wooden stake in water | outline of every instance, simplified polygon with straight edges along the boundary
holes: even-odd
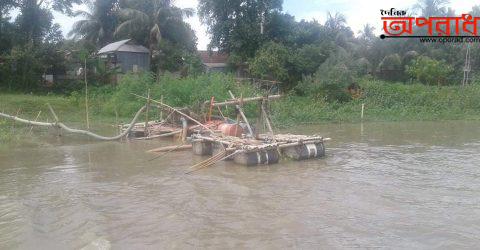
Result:
[[[85,103],[86,117],[86,121],[87,129],[90,129],[89,118],[88,98],[88,90],[87,73],[87,59],[85,56],[84,67],[84,72],[85,90]]]
[[[365,104],[362,104],[361,113],[361,118],[363,121],[364,117],[364,112]]]
[[[144,132],[146,138],[148,135],[149,119],[149,108],[151,103],[150,94],[150,89],[148,89],[147,96],[148,100],[147,98],[146,110],[145,125]]]
[[[160,109],[160,121],[163,121],[163,109]],[[161,95],[161,99],[160,100],[162,104],[164,101],[163,95]]]

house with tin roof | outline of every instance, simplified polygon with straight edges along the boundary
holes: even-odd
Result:
[[[97,54],[101,59],[105,59],[110,68],[119,68],[122,73],[132,72],[149,71],[150,69],[150,53],[149,49],[143,46],[136,44],[130,39],[115,42],[107,45],[99,50]]]

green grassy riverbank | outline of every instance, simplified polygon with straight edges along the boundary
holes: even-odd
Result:
[[[363,93],[361,97],[345,102],[330,102],[318,95],[299,96],[292,93],[272,103],[271,109],[272,119],[276,127],[289,127],[298,124],[332,123],[345,122],[361,122],[361,106],[365,105],[363,122],[378,121],[466,120],[480,120],[480,85],[474,84],[465,87],[457,86],[429,86],[418,84],[409,85],[367,80],[361,80],[360,85]],[[148,74],[141,76],[128,76],[117,86],[91,87],[89,95],[90,119],[93,127],[99,124],[116,124],[118,115],[118,122],[128,123],[133,115],[145,102],[130,93],[145,95],[148,89],[153,98],[158,99],[163,96],[165,102],[176,107],[187,106],[198,112],[202,102],[214,95],[217,101],[228,99],[228,89],[239,95],[248,96],[261,94],[261,91],[249,85],[236,83],[233,77],[225,75],[206,75],[195,78],[177,79],[167,77],[157,84]],[[85,110],[83,93],[77,92],[70,96],[21,94],[17,93],[0,93],[0,111],[32,120],[41,112],[39,121],[54,120],[48,109],[47,102],[53,107],[62,121],[80,128],[85,128]],[[24,126],[5,119],[0,119],[0,141],[7,141],[15,138],[14,128]],[[249,115],[257,113],[255,105],[248,105],[246,108]],[[224,112],[233,115],[233,108]]]

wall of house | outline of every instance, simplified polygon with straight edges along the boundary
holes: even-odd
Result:
[[[122,52],[116,52],[117,61],[116,63],[121,69],[123,73],[125,73],[135,71],[146,71],[150,70],[150,55],[146,53],[142,53]]]

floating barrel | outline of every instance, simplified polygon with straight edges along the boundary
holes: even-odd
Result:
[[[243,133],[243,128],[240,126],[236,124],[232,124],[225,123],[218,125],[218,129],[222,132],[223,135],[228,136],[241,137],[241,136]]]
[[[192,144],[193,153],[196,155],[211,155],[212,153],[212,144],[211,142],[203,141],[193,141]]]
[[[304,144],[296,146],[285,148],[283,151],[285,155],[293,159],[298,160],[302,160],[316,158],[320,158],[324,156],[325,156],[325,148],[323,142],[319,142],[321,143],[314,143]]]
[[[279,162],[280,156],[277,150],[276,149],[272,149],[270,150],[261,151],[255,152],[247,152],[238,154],[234,156],[234,161],[235,163],[244,165],[248,166],[252,166],[264,164],[274,164]]]

